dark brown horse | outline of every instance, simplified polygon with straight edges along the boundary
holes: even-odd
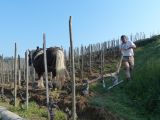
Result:
[[[56,83],[59,88],[61,88],[63,86],[65,78],[66,73],[68,73],[65,66],[64,55],[63,50],[58,47],[49,47],[51,48],[47,48],[46,52],[47,60],[47,66],[48,72],[52,72],[52,76],[55,80]],[[44,65],[44,56],[43,49],[39,49],[39,47],[37,47],[37,50],[31,51],[29,53],[29,65],[32,65],[32,63],[34,67],[36,72],[38,75],[39,80],[38,81],[38,87],[44,87],[43,78],[43,73],[45,72]]]

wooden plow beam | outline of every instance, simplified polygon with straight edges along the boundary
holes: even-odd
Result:
[[[121,56],[119,63],[118,63],[116,72],[104,74],[105,75],[100,75],[96,78],[88,81],[88,84],[91,84],[96,82],[102,79],[103,78],[112,77],[113,79],[113,85],[109,86],[107,89],[109,90],[123,82],[123,80],[119,80],[119,73],[121,66],[122,62],[122,58],[124,57]]]

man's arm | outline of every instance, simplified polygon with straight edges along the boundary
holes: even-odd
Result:
[[[127,49],[135,49],[136,47],[136,46],[132,41],[131,44],[129,48]]]
[[[122,54],[122,45],[119,45],[119,50]]]

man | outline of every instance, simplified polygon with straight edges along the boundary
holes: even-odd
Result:
[[[126,79],[127,81],[131,80],[131,72],[134,66],[134,53],[133,49],[137,48],[136,47],[136,46],[132,41],[128,41],[128,40],[127,36],[123,35],[121,37],[121,41],[122,43],[120,47],[121,52],[123,57],[122,62],[123,63],[126,76]]]

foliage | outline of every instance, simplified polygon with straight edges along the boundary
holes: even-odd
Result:
[[[67,118],[66,114],[59,110],[56,110],[55,113],[55,120],[66,120]]]

